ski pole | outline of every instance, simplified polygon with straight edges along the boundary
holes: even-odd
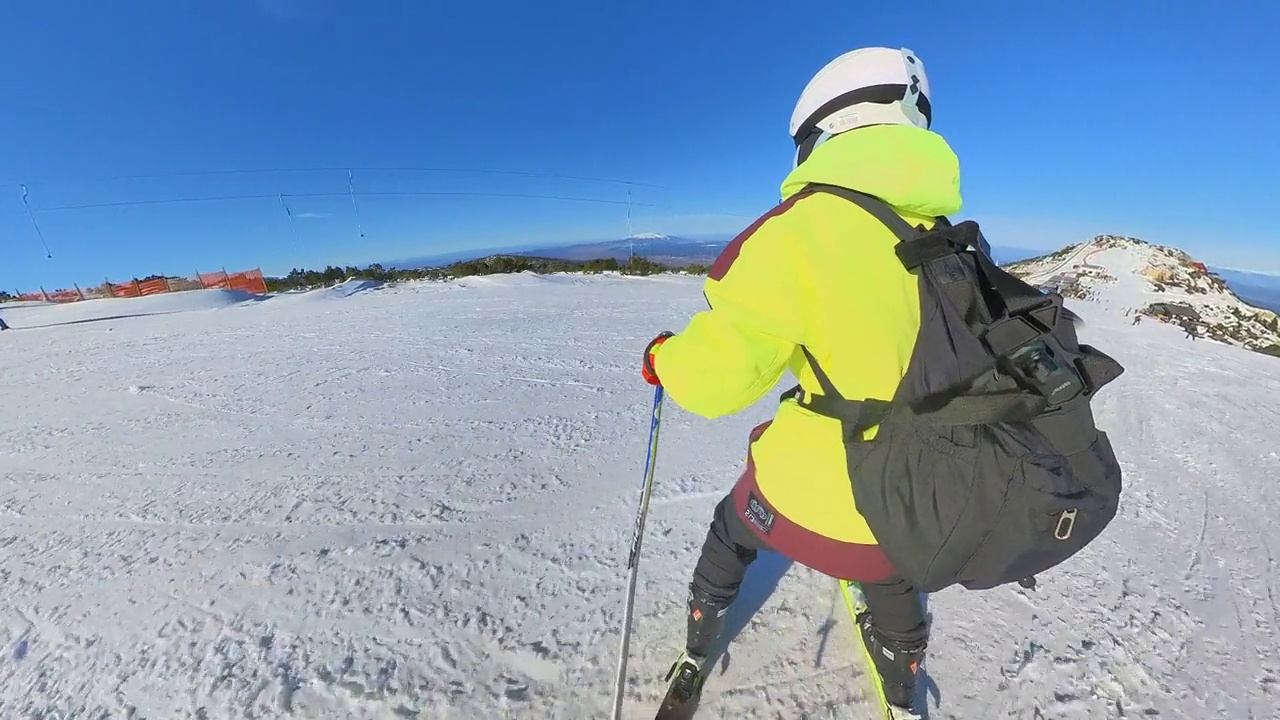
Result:
[[[649,445],[646,459],[645,472],[638,511],[636,516],[632,542],[628,563],[629,575],[622,634],[613,700],[612,720],[620,720],[623,698],[635,593],[638,575],[638,562],[653,483],[664,390],[659,384],[655,390],[650,431]]]

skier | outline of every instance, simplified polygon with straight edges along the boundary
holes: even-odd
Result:
[[[872,47],[847,52],[823,67],[806,85],[792,113],[790,129],[795,148],[794,167],[781,186],[783,201],[732,240],[710,269],[704,292],[710,308],[695,315],[681,334],[662,333],[645,348],[641,370],[647,382],[664,386],[672,400],[690,412],[710,419],[740,412],[764,397],[790,368],[807,393],[821,385],[812,367],[815,355],[832,382],[848,397],[890,398],[906,372],[919,324],[918,284],[895,255],[895,234],[854,205],[826,194],[799,194],[808,183],[823,183],[857,190],[879,198],[914,225],[932,226],[936,217],[956,213],[961,207],[958,158],[943,138],[932,131],[929,86],[920,58],[909,50]],[[668,674],[696,694],[714,642],[723,630],[724,616],[758,550],[769,548],[817,571],[861,584],[869,610],[856,621],[882,678],[888,701],[909,708],[929,635],[919,592],[896,572],[854,504],[840,422],[807,411],[793,396],[783,399],[774,418],[750,432],[745,470],[732,491],[717,504],[688,591],[687,646]]]
[[[10,329],[8,325],[4,322],[3,318],[0,318],[0,331],[2,331]]]

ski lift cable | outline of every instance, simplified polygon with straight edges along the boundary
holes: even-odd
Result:
[[[432,166],[391,166],[387,167],[365,166],[334,167],[322,166],[317,167],[218,169],[135,174],[129,175],[100,176],[95,178],[78,178],[77,182],[91,183],[96,182],[114,182],[128,180],[239,175],[341,172],[359,171],[364,172],[414,172],[469,173],[493,175],[518,176],[548,179],[554,179],[666,189],[663,185],[621,179],[524,171]],[[33,183],[47,186],[66,185],[72,183],[55,181],[47,183]]]
[[[244,200],[283,198],[301,198],[355,196],[435,196],[480,197],[523,199],[537,199],[621,205],[627,205],[629,201],[581,197],[533,194],[448,191],[369,191],[357,192],[350,190],[346,192],[330,192],[250,194],[137,200],[65,205],[36,208],[35,212],[45,213],[85,209],[152,205]],[[637,206],[655,207],[647,203],[630,203]]]
[[[52,259],[53,257],[50,249],[45,239],[28,201],[28,190],[26,185],[21,185],[22,201],[27,215],[32,224],[40,243],[46,251],[47,258]]]

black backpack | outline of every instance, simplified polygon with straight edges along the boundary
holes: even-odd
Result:
[[[957,583],[973,590],[1014,582],[1033,587],[1035,575],[1070,558],[1098,536],[1115,516],[1121,491],[1121,471],[1107,435],[1095,426],[1090,403],[1094,393],[1125,371],[1113,358],[1077,340],[1074,316],[1064,309],[1060,294],[1045,294],[997,266],[985,251],[986,244],[973,220],[953,225],[943,217],[931,231],[912,227],[887,205],[872,196],[835,186],[809,185],[802,193],[827,192],[855,203],[890,228],[899,239],[895,254],[918,279],[921,319],[916,344],[905,375],[891,401],[843,398],[807,347],[802,348],[823,392],[808,396],[797,386],[783,395],[814,412],[841,421],[855,503],[895,569],[921,592],[933,592]],[[863,440],[865,430],[880,425],[873,440]]]

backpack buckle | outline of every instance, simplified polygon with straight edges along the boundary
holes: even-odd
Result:
[[[1044,327],[1044,318],[1017,314],[994,324],[983,335],[983,340],[989,350],[999,361],[1004,373],[1014,378],[1020,384],[1045,398],[1047,410],[1055,409],[1071,401],[1085,392],[1087,385],[1073,362],[1067,358],[1063,347],[1052,334],[1051,327]],[[1056,312],[1052,319],[1056,321]]]
[[[906,270],[913,271],[923,265],[942,258],[960,253],[969,248],[982,252],[983,239],[976,223],[967,220],[955,226],[940,221],[931,229],[911,240],[900,242],[895,246],[895,253]]]
[[[1052,336],[1042,336],[1023,345],[1004,357],[1014,371],[1014,377],[1024,382],[1045,398],[1048,410],[1056,409],[1080,396],[1087,389],[1084,381],[1072,363],[1062,361],[1061,346],[1053,340]]]
[[[1029,318],[1022,316],[1012,316],[991,324],[982,335],[982,339],[993,356],[1004,357],[1009,355],[1021,347],[1040,338],[1044,333],[1043,329],[1035,322]]]

